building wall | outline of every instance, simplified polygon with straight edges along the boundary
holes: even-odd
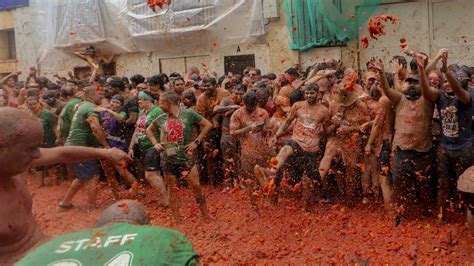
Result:
[[[118,57],[116,67],[118,75],[130,76],[139,73],[148,76],[162,71],[169,72],[174,69],[183,72],[191,66],[196,66],[202,69],[206,68],[219,74],[224,72],[224,56],[244,54],[255,54],[256,66],[260,68],[263,73],[272,72],[278,73],[294,65],[299,65],[303,69],[326,58],[335,58],[341,60],[347,65],[363,69],[367,59],[375,55],[380,55],[387,61],[392,55],[401,53],[398,39],[403,36],[413,48],[434,55],[442,46],[451,49],[451,59],[463,63],[472,65],[474,57],[473,47],[474,43],[474,34],[473,25],[470,21],[474,12],[474,1],[468,0],[433,0],[411,1],[396,1],[384,0],[382,5],[375,14],[388,13],[400,16],[400,23],[394,28],[389,27],[388,34],[376,42],[371,42],[371,46],[367,49],[360,49],[358,40],[349,41],[344,47],[335,47],[315,48],[305,52],[292,51],[288,48],[290,40],[282,6],[283,0],[278,0],[279,7],[279,17],[268,22],[265,36],[259,37],[255,42],[242,44],[224,48],[216,47],[204,47],[189,53],[182,52],[173,55],[163,54],[159,52],[126,54]],[[44,75],[51,76],[55,73],[64,75],[74,67],[85,66],[83,62],[68,54],[58,53],[38,65],[36,61],[37,55],[37,50],[32,41],[34,30],[27,6],[9,11],[0,12],[0,29],[14,27],[18,60],[13,62],[0,63],[0,74],[17,70],[27,73],[29,66],[37,66]],[[361,0],[343,1],[342,14],[356,14],[363,11],[364,7],[360,6]],[[363,27],[362,35],[366,33],[365,25],[358,25]]]

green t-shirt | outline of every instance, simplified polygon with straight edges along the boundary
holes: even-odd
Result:
[[[176,156],[168,156],[166,151],[162,153],[162,157],[165,162],[176,164],[184,164],[189,162],[193,159],[185,152],[185,146],[193,141],[193,127],[197,125],[202,120],[202,116],[191,110],[186,109],[184,110],[180,110],[177,118],[170,119],[166,113],[164,113],[155,120],[153,122],[154,126],[159,129],[161,138],[159,138],[165,149],[170,148],[176,148]]]
[[[49,148],[53,147],[55,146],[56,136],[54,132],[54,128],[57,124],[57,117],[55,114],[48,110],[44,110],[40,112],[39,117],[40,120],[43,128],[43,142],[42,147]]]
[[[61,132],[62,138],[67,139],[70,129],[74,113],[74,107],[81,102],[79,99],[75,98],[67,102],[62,111],[60,115],[62,121],[61,124]]]
[[[141,151],[143,151],[153,147],[153,145],[149,139],[146,133],[146,130],[151,123],[159,116],[163,113],[162,109],[158,106],[154,106],[149,112],[145,112],[145,110],[141,110],[139,114],[136,127],[137,133],[137,142]],[[155,136],[159,139],[159,135]]]
[[[96,147],[100,145],[97,140],[93,134],[90,126],[86,119],[91,116],[99,117],[98,113],[94,111],[96,105],[90,102],[85,101],[80,103],[79,107],[75,113],[72,120],[69,134],[65,144],[65,146],[77,146]]]
[[[141,226],[129,224],[118,223],[98,228],[94,228],[57,237],[40,246],[32,251],[14,265],[35,265],[39,266],[54,265],[126,265],[130,266],[137,265],[198,265],[197,255],[193,250],[192,245],[184,235],[177,231],[169,229],[150,226]]]

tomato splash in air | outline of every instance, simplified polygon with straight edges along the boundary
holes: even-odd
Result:
[[[385,30],[385,26],[382,22],[392,21],[390,23],[395,24],[400,20],[395,16],[387,14],[383,15],[376,16],[374,17],[369,19],[368,22],[368,30],[371,38],[377,40],[378,40],[378,36],[379,37],[386,34]]]
[[[364,48],[368,48],[369,44],[368,36],[367,35],[363,35],[361,38],[362,47]]]
[[[160,7],[158,8],[163,9],[163,6],[166,5],[170,6],[172,2],[172,0],[147,0],[147,3],[149,7],[154,11],[152,12],[156,12],[156,7]]]
[[[402,49],[406,49],[408,46],[405,38],[403,36],[400,40],[400,46]]]

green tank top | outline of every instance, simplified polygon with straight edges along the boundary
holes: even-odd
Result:
[[[199,265],[197,258],[198,256],[194,251],[191,244],[183,234],[177,231],[164,228],[149,226],[141,226],[129,224],[118,223],[111,225],[67,234],[53,239],[32,251],[14,265],[38,265],[36,266],[49,265],[55,266],[64,265],[72,266],[85,265],[126,265],[130,266],[139,265]]]

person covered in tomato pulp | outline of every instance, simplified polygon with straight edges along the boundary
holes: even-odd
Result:
[[[108,207],[101,215],[97,221],[97,227],[60,236],[53,239],[33,250],[14,265],[57,265],[66,265],[71,266],[88,265],[199,265],[197,253],[193,250],[192,245],[182,233],[174,230],[152,226],[148,226],[149,222],[144,206],[139,202],[132,200],[122,200]]]

